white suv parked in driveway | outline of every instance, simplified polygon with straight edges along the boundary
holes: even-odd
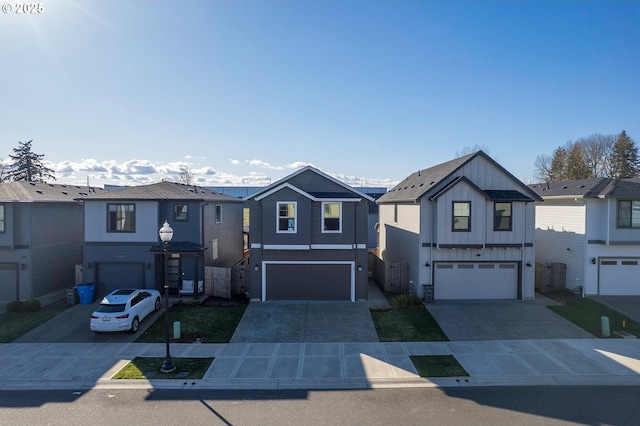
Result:
[[[90,323],[90,329],[95,332],[129,331],[133,333],[137,332],[140,322],[151,313],[159,310],[161,306],[161,296],[159,291],[152,289],[118,289],[105,296],[96,310],[92,313]]]

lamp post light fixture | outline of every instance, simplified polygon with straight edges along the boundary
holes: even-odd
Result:
[[[162,227],[159,231],[160,238],[163,244],[164,260],[164,286],[165,308],[165,328],[166,350],[165,358],[161,367],[161,371],[165,373],[173,372],[176,368],[172,361],[170,354],[169,339],[169,290],[168,267],[168,254],[167,252],[169,243],[173,236],[173,231],[166,220],[165,221]]]

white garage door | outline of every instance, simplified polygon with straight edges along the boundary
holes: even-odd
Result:
[[[434,298],[439,300],[448,299],[518,299],[518,267],[516,263],[435,263]]]
[[[599,295],[640,295],[640,259],[601,259],[599,272],[600,276],[599,281]]]

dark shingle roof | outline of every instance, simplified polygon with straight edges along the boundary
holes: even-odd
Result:
[[[635,178],[618,180],[607,178],[591,178],[589,179],[563,181],[533,184],[528,186],[532,189],[539,195],[544,198],[553,197],[571,197],[594,198],[640,198],[640,179]]]
[[[496,201],[534,201],[530,196],[525,195],[518,191],[514,190],[485,190],[484,193],[488,195],[491,200]]]
[[[482,151],[477,152],[416,172],[412,174],[401,182],[388,192],[378,199],[378,203],[414,202],[426,195],[430,196],[434,195],[432,189],[439,183],[443,181],[453,174],[459,169],[478,156],[482,156],[492,163],[515,181],[521,182]],[[523,190],[530,193],[531,199],[537,199],[537,195],[523,184],[522,185]]]
[[[90,194],[98,194],[108,192],[101,188],[82,186],[28,182],[7,182],[0,184],[0,202],[75,202],[75,199]]]
[[[220,193],[200,187],[170,182],[161,182],[153,184],[134,186],[111,191],[105,193],[85,196],[80,198],[85,201],[96,200],[171,200],[194,201],[211,201],[244,202],[239,198]]]

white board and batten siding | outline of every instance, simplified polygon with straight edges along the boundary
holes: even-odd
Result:
[[[536,207],[536,228],[535,232],[536,262],[545,264],[550,263],[566,263],[566,277],[565,288],[572,290],[578,286],[586,286],[584,261],[586,254],[585,218],[586,208],[584,204],[569,201],[558,205],[551,205],[542,203]]]

